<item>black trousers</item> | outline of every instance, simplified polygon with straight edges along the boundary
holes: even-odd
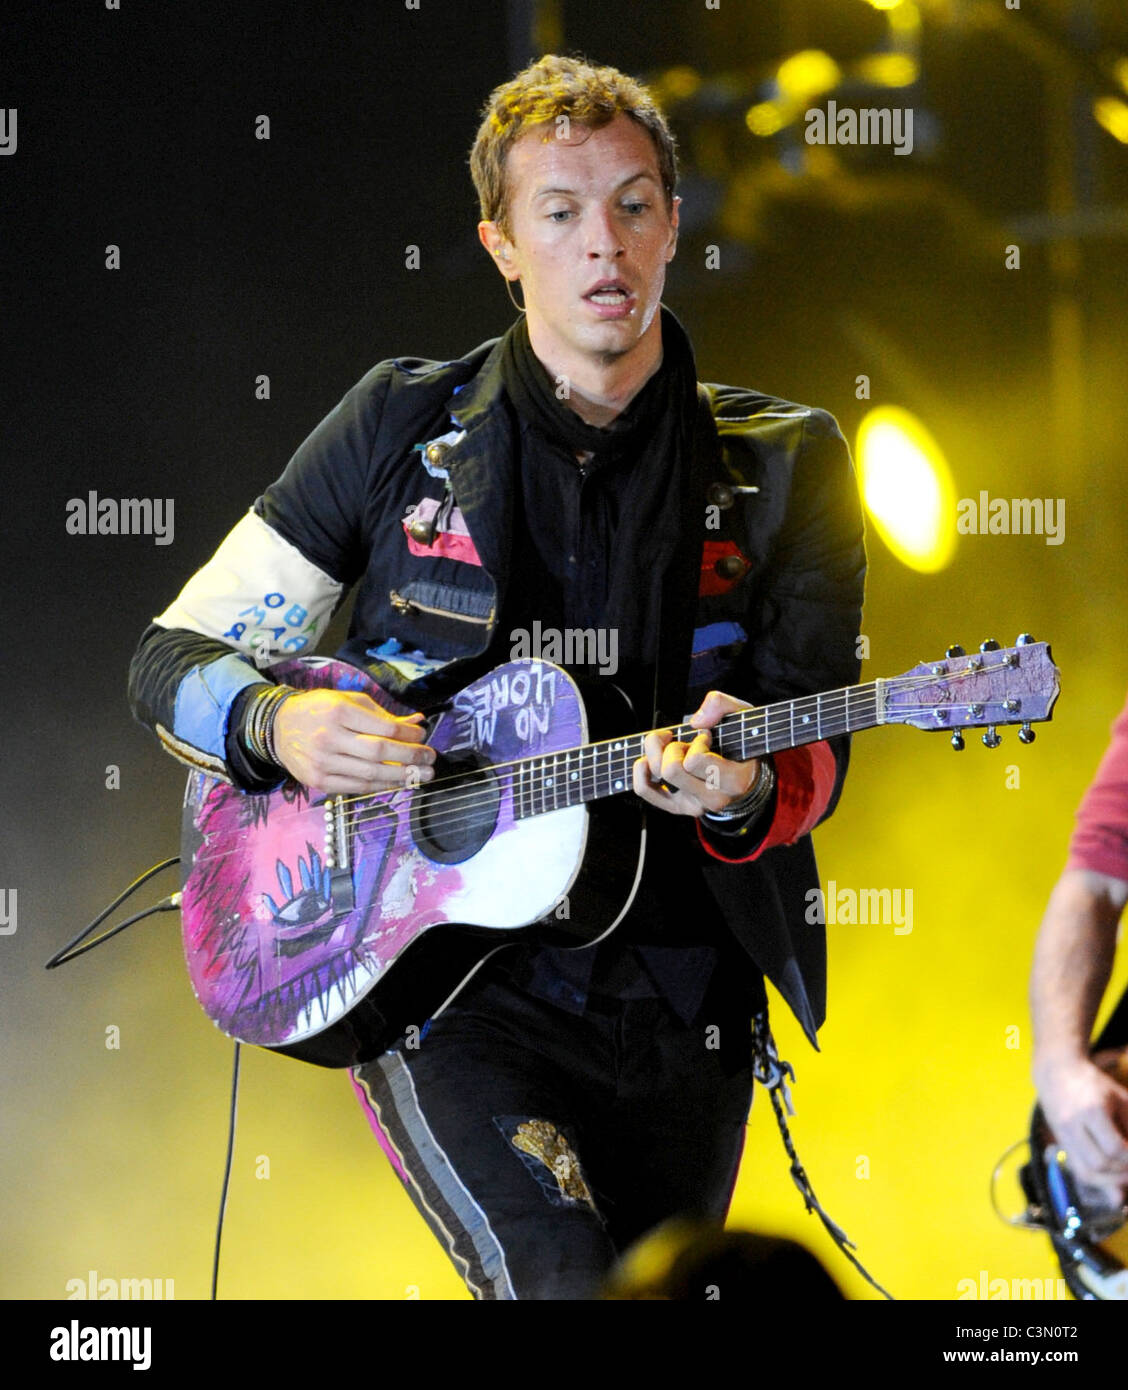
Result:
[[[583,1015],[572,1014],[525,991],[491,962],[427,1028],[415,1048],[404,1042],[353,1072],[353,1080],[374,1130],[415,1204],[477,1299],[581,1299],[598,1297],[602,1280],[620,1253],[654,1226],[675,1215],[724,1220],[739,1166],[753,1089],[749,999],[718,971],[695,1021],[687,1026],[662,998],[609,999],[592,996]]]

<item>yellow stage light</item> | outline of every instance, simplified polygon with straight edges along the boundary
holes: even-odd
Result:
[[[897,87],[911,85],[919,78],[919,66],[916,60],[908,54],[891,52],[870,55],[861,59],[856,68],[856,75],[864,81],[873,85],[888,87]]]
[[[776,134],[787,123],[783,109],[777,102],[767,101],[755,105],[748,110],[745,118],[748,128],[755,136],[767,137]]]
[[[701,85],[701,75],[690,66],[678,66],[670,69],[664,73],[660,84],[664,95],[669,99],[685,99],[693,95]]]
[[[944,568],[950,561],[956,544],[955,491],[949,468],[937,443],[914,415],[898,406],[881,406],[869,412],[858,430],[856,452],[864,504],[882,540],[899,559],[911,568],[930,574]]]
[[[837,63],[826,52],[811,49],[798,52],[790,56],[781,63],[776,75],[780,96],[787,102],[801,103],[831,90],[837,86],[841,78],[841,71]]]
[[[1120,143],[1128,144],[1128,104],[1116,97],[1107,96],[1096,99],[1093,104],[1093,114],[1098,123]]]
[[[895,6],[886,9],[889,27],[892,33],[897,36],[900,44],[918,39],[921,28],[921,17],[919,7],[910,0],[898,0]]]

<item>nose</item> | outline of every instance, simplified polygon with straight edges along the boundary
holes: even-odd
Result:
[[[624,250],[623,239],[612,210],[605,207],[592,209],[586,220],[587,240],[587,254],[594,259],[602,258],[613,259],[623,254]]]

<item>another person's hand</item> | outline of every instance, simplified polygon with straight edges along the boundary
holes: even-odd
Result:
[[[1034,1070],[1041,1106],[1059,1144],[1066,1151],[1070,1169],[1079,1181],[1123,1192],[1128,1185],[1128,1088],[1088,1058],[1067,1058],[1042,1063]]]

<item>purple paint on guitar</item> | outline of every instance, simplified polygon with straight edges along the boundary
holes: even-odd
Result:
[[[185,799],[185,880],[182,904],[185,953],[194,990],[204,1009],[223,1031],[248,1042],[274,1047],[319,1032],[345,1015],[425,928],[445,921],[516,927],[536,918],[539,897],[556,892],[526,881],[524,894],[498,881],[497,854],[513,855],[512,841],[545,819],[515,822],[511,778],[505,770],[470,787],[440,766],[439,785],[343,799],[350,871],[337,870],[337,897],[343,885],[349,900],[334,907],[331,856],[341,848],[327,836],[326,797],[291,783],[271,795],[249,796],[198,772],[190,776]],[[545,662],[523,661],[500,667],[458,693],[427,741],[449,760],[482,766],[577,747],[586,735],[582,700],[566,674]],[[362,672],[334,661],[316,658],[287,661],[270,669],[274,678],[299,687],[331,686],[364,691],[393,714],[409,713]],[[569,861],[551,868],[566,887],[573,870]],[[467,809],[478,808],[478,829],[471,828]]]

